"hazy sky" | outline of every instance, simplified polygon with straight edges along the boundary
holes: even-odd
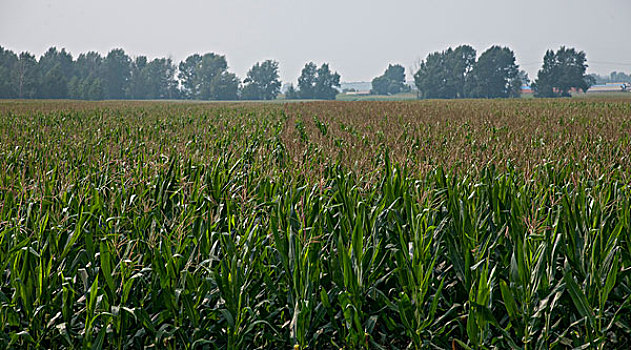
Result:
[[[631,0],[522,0],[518,1],[502,0],[393,0],[385,1],[363,0],[327,0],[313,1],[291,0],[183,0],[177,1],[155,0],[0,0],[0,45],[15,51],[29,51],[39,57],[50,46],[64,47],[74,55],[91,50],[107,53],[111,48],[122,47],[130,56],[145,55],[151,58],[169,56],[178,62],[190,54],[210,52],[225,54],[231,70],[243,77],[251,65],[266,58],[280,61],[281,79],[295,82],[306,61],[329,62],[332,68],[340,73],[343,81],[368,81],[382,73],[388,63],[401,63],[409,71],[431,52],[465,43],[471,45],[480,53],[493,44],[507,45],[514,50],[519,64],[534,78],[546,49],[557,49],[561,44],[586,51],[590,72],[607,73],[613,70],[631,72]]]

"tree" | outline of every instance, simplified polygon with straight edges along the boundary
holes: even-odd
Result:
[[[237,100],[240,80],[234,73],[224,71],[219,74],[215,76],[211,82],[210,87],[210,100]]]
[[[129,97],[136,99],[170,99],[177,96],[177,82],[175,79],[175,74],[176,68],[173,64],[171,59],[162,58],[158,58],[148,62],[146,57],[140,55],[134,62],[129,87]]]
[[[285,99],[291,100],[292,99],[299,99],[300,97],[299,93],[295,88],[293,84],[289,84],[285,93]]]
[[[562,46],[556,53],[552,50],[548,50],[544,56],[544,60],[542,68],[538,71],[537,78],[533,84],[534,91],[536,97],[570,97],[570,91],[573,89],[579,89],[585,92],[594,82],[593,78],[585,74],[587,68],[586,59],[586,54],[582,51],[578,52],[573,48],[566,48]]]
[[[22,52],[18,57],[13,73],[13,83],[16,88],[18,98],[33,98],[37,96],[38,84],[38,65],[37,61],[33,55],[27,52]]]
[[[339,91],[334,87],[340,87],[340,75],[336,72],[331,72],[328,64],[325,63],[317,70],[317,74],[315,84],[315,98],[323,99],[328,100],[334,100]]]
[[[194,99],[199,98],[201,81],[200,73],[201,61],[202,56],[195,54],[189,56],[179,64],[179,72],[178,76],[182,85],[182,94],[185,98]]]
[[[405,83],[405,70],[403,66],[399,65],[392,65],[390,64],[382,76],[375,77],[372,82],[372,86],[371,93],[382,95],[390,95],[402,92],[409,91],[409,87]]]
[[[127,87],[127,96],[133,99],[144,99],[148,98],[147,94],[148,87],[148,83],[146,75],[146,71],[144,70],[147,65],[147,56],[139,56],[131,63],[131,69],[129,83]]]
[[[466,77],[470,72],[475,62],[476,52],[471,46],[463,45],[454,49],[450,48],[445,51],[431,53],[427,56],[426,60],[421,62],[419,70],[414,75],[415,84],[423,98],[443,98],[448,99],[465,97],[465,85]]]
[[[212,99],[236,99],[238,96],[238,87],[239,83],[238,78],[235,85],[236,75],[227,72],[228,65],[225,56],[208,53],[202,56],[195,54],[190,56],[179,65],[179,75],[182,85],[182,93],[187,98],[207,100]]]
[[[248,71],[241,94],[242,99],[251,100],[270,100],[276,98],[280,91],[281,84],[278,72],[278,62],[270,60],[267,60],[262,63],[257,63]]]
[[[317,66],[312,62],[308,62],[302,70],[301,75],[298,79],[298,88],[300,97],[306,99],[315,99],[315,86],[317,70]]]
[[[0,46],[0,98],[10,98],[17,97],[17,92],[11,78],[12,73],[16,67],[18,61],[18,57],[15,53],[10,50],[7,50]]]
[[[61,65],[58,63],[51,68],[43,72],[41,77],[40,84],[39,96],[37,97],[43,98],[62,99],[68,97],[68,81],[62,70]]]
[[[113,49],[108,54],[104,60],[103,64],[104,66],[103,77],[105,97],[111,99],[122,99],[127,97],[128,86],[131,75],[131,58],[125,53],[123,49]]]
[[[339,91],[334,87],[340,87],[340,75],[336,72],[332,72],[327,63],[323,63],[319,68],[312,62],[306,64],[302,71],[301,75],[298,80],[298,85],[299,89],[298,94],[300,98],[307,99],[321,99],[334,100]]]
[[[56,47],[51,47],[40,59],[38,65],[38,71],[40,72],[38,97],[47,98],[68,98],[68,80],[72,77],[74,65],[72,56],[62,48],[59,52]]]
[[[479,98],[495,98],[518,97],[520,93],[521,81],[519,75],[518,65],[515,62],[515,57],[513,52],[507,47],[493,46],[480,55],[467,77],[465,87],[465,93],[468,97]]]
[[[466,97],[465,87],[466,83],[466,79],[468,75],[472,70],[476,62],[477,51],[468,45],[460,45],[447,57],[447,68],[449,73],[451,85],[451,90],[455,91],[457,99]]]
[[[384,75],[373,78],[373,79],[371,83],[371,94],[380,95],[387,95],[388,93],[390,82]]]
[[[175,78],[176,68],[171,59],[169,58],[157,58],[148,63],[144,69],[143,73],[147,82],[147,98],[154,99],[171,99],[176,98],[178,94],[177,90],[178,86],[178,82]]]

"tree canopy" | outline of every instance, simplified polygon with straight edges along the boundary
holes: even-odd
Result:
[[[472,69],[466,77],[465,89],[467,97],[478,98],[496,98],[519,97],[521,85],[521,80],[513,51],[506,47],[493,46],[483,52],[474,64]]]
[[[421,62],[419,70],[414,75],[415,84],[422,98],[442,98],[446,99],[461,98],[466,97],[465,88],[466,77],[470,72],[475,62],[476,52],[471,46],[463,45],[454,49],[450,48],[445,51],[430,53],[425,60]]]
[[[75,58],[63,48],[51,47],[38,59],[29,52],[16,53],[0,46],[0,98],[66,98],[96,100],[105,99],[166,99],[233,100],[239,99],[268,100],[277,98],[281,89],[278,61],[269,60],[254,63],[243,80],[228,70],[227,57],[215,53],[193,54],[178,63],[169,58],[148,58],[144,56],[131,57],[121,48],[112,49],[104,56],[97,52],[81,53]],[[506,47],[492,46],[478,57],[475,49],[467,44],[428,54],[414,74],[414,82],[420,98],[489,98],[518,97],[523,84],[529,84],[528,73],[519,70],[513,51]],[[612,72],[610,76],[586,75],[587,62],[585,52],[563,47],[556,51],[546,51],[543,64],[532,84],[536,97],[569,96],[573,90],[586,91],[593,83],[630,82],[631,74]],[[335,99],[341,86],[339,74],[331,70],[327,62],[318,67],[313,61],[303,67],[296,85],[291,84],[284,95],[286,99]],[[383,74],[373,79],[371,92],[375,94],[392,95],[411,89],[405,83],[405,68],[398,64],[389,64]]]
[[[586,54],[582,51],[577,51],[573,48],[567,48],[563,46],[556,52],[549,50],[545,53],[544,58],[543,67],[538,71],[537,78],[533,84],[535,96],[540,97],[571,97],[570,91],[573,89],[585,91],[594,83],[594,79],[590,76],[585,74],[588,65],[586,63]]]
[[[371,93],[381,95],[391,95],[411,90],[406,84],[405,81],[405,68],[398,64],[394,65],[390,64],[382,76],[375,77],[372,81],[372,86]]]
[[[242,99],[251,100],[270,100],[275,98],[280,92],[281,83],[278,72],[279,66],[278,62],[270,60],[267,60],[261,63],[257,63],[248,71],[241,94]]]
[[[318,68],[316,64],[312,62],[308,62],[304,67],[298,80],[298,88],[297,97],[304,99],[317,99],[334,100],[338,92],[336,87],[340,87],[340,75],[336,72],[331,71],[328,64],[324,63]]]

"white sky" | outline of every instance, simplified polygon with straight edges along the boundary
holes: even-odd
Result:
[[[226,55],[230,69],[242,78],[252,64],[265,59],[274,59],[280,62],[281,78],[294,83],[307,61],[329,62],[332,68],[340,73],[343,81],[368,81],[382,73],[390,62],[405,65],[407,73],[431,52],[466,43],[471,45],[480,53],[493,44],[505,45],[513,49],[521,66],[533,78],[539,68],[546,49],[557,49],[561,44],[586,51],[590,72],[606,74],[613,70],[631,73],[631,0],[516,0],[392,0],[386,1],[364,0],[326,0],[314,1],[292,0],[176,0],[0,0],[0,45],[14,51],[29,51],[39,57],[50,46],[64,47],[76,57],[80,53],[93,50],[105,53],[113,48],[122,47],[130,56],[171,57],[178,62],[193,53],[215,52]]]

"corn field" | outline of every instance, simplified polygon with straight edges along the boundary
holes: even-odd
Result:
[[[0,348],[321,349],[620,349],[631,348],[631,104],[628,99],[571,99],[563,100],[509,100],[256,104],[125,102],[0,102]]]

